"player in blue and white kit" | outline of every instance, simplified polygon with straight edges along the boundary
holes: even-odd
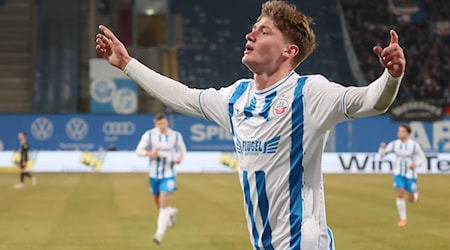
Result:
[[[395,163],[393,171],[394,175],[394,185],[397,195],[396,204],[400,219],[398,226],[407,226],[407,220],[405,196],[406,191],[408,194],[408,200],[415,203],[418,199],[417,182],[417,173],[416,168],[425,162],[426,158],[421,146],[416,142],[410,139],[411,129],[409,125],[403,124],[399,126],[397,135],[398,139],[391,142],[386,145],[383,141],[380,145],[379,152],[381,158],[390,153],[394,153],[396,157]]]
[[[253,28],[246,36],[247,41],[242,61],[254,74],[253,79],[242,79],[229,86],[219,90],[211,89],[202,90],[190,88],[155,72],[131,57],[124,46],[109,29],[101,25],[100,30],[105,34],[97,34],[96,49],[112,65],[122,70],[149,93],[181,113],[214,121],[232,133],[240,165],[239,173],[251,243],[254,249],[301,250],[322,250],[335,249],[331,230],[327,227],[321,165],[322,153],[328,132],[336,123],[350,119],[380,114],[387,110],[396,96],[406,65],[404,54],[398,43],[398,36],[394,31],[390,31],[391,41],[386,48],[374,47],[375,54],[379,56],[380,62],[386,69],[380,77],[365,87],[346,87],[329,81],[321,75],[300,75],[294,71],[298,66],[315,48],[315,36],[310,27],[311,19],[284,1],[269,1],[263,4],[261,14]]]
[[[175,217],[178,211],[175,207],[170,207],[170,203],[172,199],[172,195],[176,187],[176,178],[175,165],[181,163],[186,152],[186,147],[181,133],[171,129],[168,126],[168,122],[164,114],[158,113],[154,117],[155,128],[146,131],[142,136],[137,146],[136,151],[138,155],[150,157],[149,178],[150,188],[159,212],[157,223],[157,230],[153,238],[156,244],[160,244],[164,236],[167,226],[174,226],[175,221]]]

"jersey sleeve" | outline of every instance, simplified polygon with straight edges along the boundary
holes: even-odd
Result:
[[[186,154],[186,150],[187,152],[186,146],[184,142],[183,137],[181,133],[177,132],[178,141],[177,142],[177,149],[180,155],[185,156]]]
[[[424,152],[422,148],[419,143],[415,142],[415,154],[414,163],[416,166],[420,166],[421,165],[426,161],[426,157]]]
[[[391,77],[386,69],[381,76],[367,86],[361,87],[345,87],[339,84],[331,82],[321,75],[313,75],[308,77],[307,84],[305,88],[304,95],[305,101],[313,122],[324,130],[328,130],[337,123],[343,121],[356,118],[371,116],[383,113],[389,108],[396,96],[401,82],[401,77],[397,78]]]
[[[217,90],[212,88],[204,90],[200,93],[199,98],[200,109],[203,116],[207,119],[215,122],[224,128],[228,131],[231,131],[229,118],[228,101],[231,94],[233,88],[233,84],[232,86],[224,88]]]
[[[124,72],[127,76],[134,80],[149,94],[159,99],[165,104],[179,113],[195,117],[202,117],[214,121],[223,127],[229,130],[230,126],[228,119],[228,98],[234,85],[218,90],[212,88],[208,89],[197,89],[189,88],[185,85],[170,78],[164,76],[150,69],[133,58],[127,65]]]
[[[394,141],[393,141],[389,143],[388,143],[386,147],[385,148],[381,148],[381,146],[378,151],[378,152],[380,156],[380,157],[384,157],[386,155],[392,152],[393,152],[394,146]]]
[[[124,72],[127,76],[136,81],[138,85],[142,87],[146,92],[162,101],[165,104],[180,113],[183,114],[196,117],[201,117],[202,115],[199,104],[199,95],[202,90],[190,88],[179,82],[155,72],[135,59],[132,59],[127,65],[124,70]]]
[[[149,137],[150,132],[148,131],[142,135],[140,140],[136,148],[136,153],[140,156],[146,156],[146,153],[148,148],[150,144],[150,135]]]
[[[349,89],[344,87],[343,86],[329,81],[324,77],[320,75],[311,75],[313,76],[308,76],[307,83],[304,90],[304,104],[314,123],[325,131],[330,128],[338,121],[349,119],[346,115],[346,107],[344,106],[345,100],[345,96]]]

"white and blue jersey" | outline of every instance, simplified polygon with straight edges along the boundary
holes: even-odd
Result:
[[[244,206],[251,243],[254,249],[301,250],[324,250],[335,249],[331,230],[327,227],[321,165],[323,150],[328,132],[336,123],[349,119],[384,113],[393,100],[398,90],[400,79],[390,77],[386,70],[382,76],[367,87],[347,88],[331,82],[319,75],[301,76],[293,72],[267,89],[256,90],[254,79],[243,79],[226,88],[201,90],[191,89],[171,79],[162,76],[132,59],[125,69],[125,73],[137,82],[147,91],[180,113],[205,118],[216,122],[226,129],[232,134],[240,165],[239,173],[243,194]]]
[[[156,127],[145,132],[142,136],[137,146],[136,151],[139,155],[144,156],[147,151],[158,149],[158,157],[149,157],[150,162],[149,167],[149,177],[155,179],[171,178],[176,176],[174,167],[176,159],[178,158],[180,154],[184,155],[186,151],[186,147],[182,135],[178,132],[171,129],[168,129],[166,133],[161,133]]]
[[[420,145],[416,142],[410,139],[403,142],[399,139],[397,139],[387,144],[385,148],[379,148],[379,153],[381,157],[383,157],[388,154],[391,153],[395,154],[396,159],[394,164],[393,173],[396,176],[401,176],[410,179],[417,179],[417,169],[410,169],[409,166],[410,164],[414,164],[418,167],[424,163],[426,159],[425,155]]]
[[[253,249],[332,249],[331,231],[327,227],[325,216],[325,204],[323,192],[321,165],[321,155],[326,139],[327,132],[335,123],[346,119],[342,106],[345,89],[339,85],[331,84],[320,76],[300,76],[294,72],[269,89],[256,91],[253,80],[241,80],[228,90],[226,110],[215,110],[203,104],[210,98],[217,99],[216,92],[206,91],[200,95],[200,101],[205,117],[218,122],[231,131],[240,163],[240,180],[244,195],[245,208]],[[320,90],[324,87],[336,90],[332,92],[324,92]],[[331,109],[329,102],[337,104]],[[227,114],[218,117],[223,111]]]

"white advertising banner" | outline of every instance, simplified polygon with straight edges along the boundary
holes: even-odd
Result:
[[[120,151],[108,152],[104,151],[94,152],[68,151],[39,151],[34,154],[34,161],[30,169],[32,172],[83,172],[134,173],[138,172],[146,174],[149,170],[149,159],[146,157],[140,157],[133,151]],[[233,169],[221,163],[222,152],[188,152],[181,164],[175,166],[177,171],[186,173],[191,172],[218,172],[222,173],[235,172]],[[13,151],[0,152],[0,168],[10,168],[16,166],[13,162]]]
[[[13,151],[0,151],[0,168],[6,168],[11,167],[16,165],[13,162]]]
[[[394,165],[395,159],[395,155],[388,155],[381,159],[378,154],[374,153],[325,153],[322,162],[323,173],[357,173],[368,174],[372,173],[377,174],[390,174]],[[439,174],[450,174],[450,154],[426,154],[426,162],[417,168],[418,173]]]
[[[221,152],[188,152],[183,160],[181,164],[175,166],[177,172],[235,172],[232,169],[220,163]],[[103,172],[148,172],[149,160],[147,157],[140,157],[134,152],[127,152],[108,152],[104,160],[101,170]]]
[[[37,155],[34,165],[32,169],[33,172],[94,172],[94,170],[81,162],[82,151],[40,151]]]
[[[149,159],[146,157],[138,157],[134,151],[126,151],[108,152],[104,151],[96,152],[66,151],[40,151],[34,153],[34,161],[31,167],[32,172],[80,172],[137,173],[135,172],[144,173],[148,172]],[[391,174],[395,159],[392,154],[382,159],[375,153],[324,153],[322,163],[322,169],[324,173],[355,174]],[[181,173],[209,172],[220,173],[224,173],[235,172],[238,164],[234,154],[218,152],[188,152],[182,163],[176,166],[177,171]],[[425,163],[417,168],[418,173],[437,174],[450,174],[450,154],[426,154],[426,159]],[[14,167],[12,151],[4,151],[0,153],[0,168],[9,168]]]

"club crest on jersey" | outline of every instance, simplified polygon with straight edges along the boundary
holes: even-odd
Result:
[[[286,113],[289,109],[289,104],[288,100],[284,99],[280,99],[276,101],[273,106],[273,112],[275,116],[280,116]]]

